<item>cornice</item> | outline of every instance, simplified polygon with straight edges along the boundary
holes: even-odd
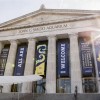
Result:
[[[13,30],[18,29],[27,28],[39,26],[45,25],[58,24],[58,23],[61,24],[59,23],[72,22],[73,21],[74,23],[74,21],[87,20],[93,19],[100,18],[100,15],[91,15],[89,16],[85,16],[79,17],[69,18],[61,20],[53,20],[48,22],[44,22],[32,24],[25,25],[21,26],[9,27],[4,28],[0,28],[0,33],[2,31]]]
[[[60,12],[71,13],[76,13],[79,14],[77,13],[82,14],[100,14],[100,10],[85,10],[73,9],[44,9],[45,11],[49,11],[54,12],[52,11],[56,12]]]
[[[32,16],[35,16],[42,13],[50,13],[61,14],[65,14],[63,13],[68,14],[68,13],[75,14],[83,14],[84,16],[84,14],[88,15],[93,14],[99,14],[100,16],[100,11],[98,10],[82,10],[68,9],[40,9],[36,11],[30,13],[16,18],[8,21],[0,24],[0,27],[4,27],[5,26],[13,23],[18,21],[23,20]]]

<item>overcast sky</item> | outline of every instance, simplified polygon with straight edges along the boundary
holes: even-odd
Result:
[[[39,9],[41,4],[44,4],[46,8],[51,9],[55,8],[58,9],[83,9],[87,10],[85,9],[90,10],[100,10],[100,0],[0,0],[0,23],[2,23],[11,19],[21,16],[34,11]]]

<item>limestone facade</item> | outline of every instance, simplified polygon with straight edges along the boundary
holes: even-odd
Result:
[[[100,17],[100,11],[89,11],[79,10],[55,9],[47,9],[43,8],[28,14],[9,21],[4,23],[0,24],[0,52],[3,47],[3,45],[8,44],[10,44],[10,49],[8,57],[5,71],[4,75],[13,75],[13,67],[10,66],[15,63],[15,60],[17,49],[18,44],[20,44],[24,42],[27,42],[28,43],[28,47],[26,60],[25,65],[24,75],[28,75],[33,74],[34,67],[34,63],[33,59],[35,56],[35,50],[36,42],[39,41],[47,40],[48,42],[48,54],[47,63],[46,82],[46,93],[56,93],[56,42],[58,39],[62,39],[69,38],[70,42],[70,57],[71,77],[71,93],[74,93],[76,84],[78,87],[78,91],[79,93],[83,93],[82,86],[81,72],[80,65],[79,50],[78,46],[78,42],[79,32],[89,32],[93,33],[91,35],[93,41],[98,35],[99,37]],[[26,93],[28,92],[32,92],[32,83],[27,83],[22,85],[22,91],[20,91]],[[98,91],[100,94],[100,79],[98,75],[96,75],[96,77],[98,85]],[[11,86],[4,86],[3,91],[4,92],[10,92],[10,90]],[[96,74],[98,73],[98,69],[96,67]],[[76,58],[77,56],[77,60]]]

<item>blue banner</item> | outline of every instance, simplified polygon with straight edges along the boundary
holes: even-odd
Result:
[[[58,77],[68,77],[69,75],[69,42],[65,40],[59,40],[57,43],[57,65],[58,73]]]
[[[14,72],[14,76],[20,76],[24,75],[24,70],[26,57],[27,51],[27,46],[19,46],[17,52],[16,60]]]
[[[5,69],[8,56],[9,50],[9,48],[3,48],[1,52],[0,59],[0,76],[3,76],[4,74]]]
[[[35,74],[45,76],[46,73],[45,72],[47,59],[47,44],[43,42],[44,43],[40,42],[42,43],[38,43],[36,47],[36,55],[35,66],[36,70],[35,68]]]
[[[100,39],[98,39],[94,41],[95,52],[96,56],[96,60],[98,69],[98,74],[100,78]]]
[[[88,77],[88,76],[92,76],[94,73],[94,61],[93,57],[92,44],[90,43],[90,39],[88,42],[86,38],[80,38],[79,41],[80,55],[81,61],[82,75]]]

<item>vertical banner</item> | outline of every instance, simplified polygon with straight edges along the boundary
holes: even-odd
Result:
[[[0,76],[3,76],[4,74],[5,69],[8,56],[9,50],[9,48],[6,48],[2,49],[0,57]]]
[[[16,62],[15,63],[14,76],[20,76],[24,75],[24,70],[26,57],[27,51],[27,46],[19,46],[17,51]]]
[[[64,76],[68,77],[69,75],[69,42],[65,40],[59,40],[57,43],[57,67],[58,73],[58,77],[66,77]]]
[[[79,46],[80,52],[81,64],[82,72],[83,76],[87,76],[86,77],[94,75],[94,61],[93,57],[92,44],[91,45],[90,41],[91,40],[87,41],[87,37],[84,38],[83,36],[83,38],[79,38]]]
[[[45,72],[47,59],[47,44],[43,42],[44,43],[40,42],[42,43],[38,43],[36,46],[36,55],[35,66],[36,70],[35,68],[35,74],[45,76]]]
[[[96,60],[98,69],[98,74],[100,78],[100,39],[98,39],[94,41],[94,44],[96,56]]]

